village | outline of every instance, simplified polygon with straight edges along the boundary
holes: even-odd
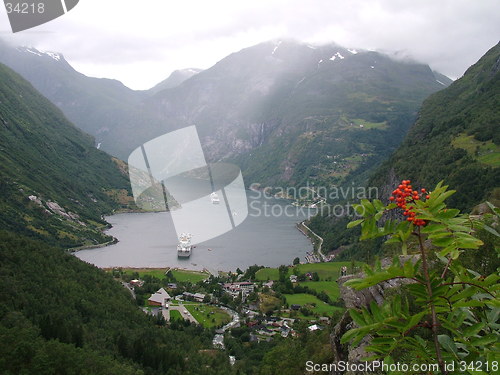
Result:
[[[270,268],[252,266],[244,272],[238,269],[235,273],[220,273],[216,276],[207,272],[193,271],[178,269],[112,269],[114,277],[122,282],[140,307],[145,313],[157,318],[162,324],[174,327],[180,324],[196,324],[213,331],[213,348],[218,349],[225,349],[227,339],[236,337],[246,342],[257,342],[296,338],[300,336],[300,330],[321,331],[329,325],[330,321],[344,310],[343,304],[339,299],[339,289],[336,281],[339,277],[357,270],[359,265],[346,262],[324,262],[326,263],[300,264]]]

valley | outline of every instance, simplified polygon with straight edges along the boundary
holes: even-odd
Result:
[[[131,90],[118,81],[88,77],[78,72],[58,53],[0,43],[0,282],[5,286],[0,293],[0,373],[46,373],[164,375],[303,374],[306,361],[333,363],[348,359],[360,364],[362,356],[412,363],[422,358],[439,365],[458,358],[471,362],[495,363],[499,359],[498,230],[500,213],[499,86],[500,44],[493,47],[455,82],[422,63],[376,51],[347,48],[332,43],[316,45],[286,40],[261,43],[228,55],[210,68],[179,70],[149,90]],[[212,190],[220,193],[216,202],[200,193],[195,198],[209,208],[220,207],[229,230],[195,246],[187,259],[178,258],[176,216],[192,201],[180,201],[167,212],[143,212],[135,203],[129,179],[129,153],[146,142],[195,123],[204,159],[195,161],[207,167]],[[239,167],[245,180],[240,187],[248,200],[248,217],[239,225],[233,224],[244,211],[225,187],[215,188],[211,174],[222,161]],[[143,186],[154,185],[151,160],[143,157]],[[168,200],[170,192],[162,185],[161,199]],[[164,165],[174,164],[179,155],[171,155]],[[207,216],[207,226],[218,219]]]

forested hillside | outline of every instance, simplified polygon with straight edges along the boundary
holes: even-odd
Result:
[[[105,223],[101,218],[102,214],[116,209],[120,206],[112,196],[125,195],[129,187],[123,163],[96,149],[93,138],[79,130],[66,119],[59,109],[42,96],[27,82],[6,66],[0,64],[0,224],[2,228],[48,242],[66,246],[92,245],[107,240],[100,230]]]
[[[31,85],[7,67],[0,65],[0,284],[0,374],[224,374],[229,366],[227,360],[216,353],[204,354],[198,351],[210,347],[212,337],[209,331],[179,324],[176,330],[163,328],[164,321],[150,318],[140,310],[128,291],[109,275],[69,254],[64,248],[84,244],[94,244],[107,240],[101,231],[105,223],[101,215],[119,207],[114,197],[120,190],[124,195],[128,186],[124,166],[103,152],[95,149],[93,139],[69,123],[58,109],[33,89]]]
[[[444,178],[452,188],[457,190],[457,194],[450,199],[451,203],[459,208],[467,210],[488,198],[498,201],[500,197],[500,43],[490,50],[458,80],[446,89],[432,95],[425,100],[416,122],[410,130],[403,143],[391,157],[377,172],[371,180],[371,185],[385,186],[405,176],[421,186],[433,186]]]
[[[424,101],[417,120],[397,150],[375,173],[367,185],[379,187],[380,199],[387,200],[398,182],[405,178],[411,180],[415,186],[431,188],[442,179],[458,192],[450,198],[450,204],[465,211],[470,211],[477,205],[488,199],[498,206],[500,199],[500,141],[498,128],[500,123],[500,45],[496,45],[489,51],[458,80],[447,88],[432,95]],[[329,250],[345,250],[340,258],[358,257],[363,258],[377,253],[380,249],[381,239],[361,243],[357,241],[359,233],[355,230],[345,228],[350,219],[321,216],[316,216],[311,223],[312,227],[325,237],[324,247]]]
[[[18,235],[0,231],[0,283],[4,286],[0,292],[0,373],[5,374],[142,374],[224,374],[229,366],[226,357],[220,358],[197,352],[211,345],[211,333],[200,328],[179,326],[177,330],[167,329],[161,326],[162,322],[149,318],[138,307],[128,291],[101,270],[87,264],[58,248],[49,247],[45,243],[22,239]]]

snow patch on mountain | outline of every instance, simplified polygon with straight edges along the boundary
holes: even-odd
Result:
[[[359,52],[357,50],[353,49],[347,49],[349,53],[350,52],[352,54],[356,54]]]
[[[59,54],[52,52],[45,52],[45,54],[49,56],[54,59],[54,60],[59,61],[61,60],[61,56]]]
[[[329,58],[329,60],[334,61],[336,60],[336,58],[342,59],[341,60],[345,58],[345,57],[338,52],[336,52],[333,56]]]
[[[63,56],[59,54],[54,52],[42,51],[37,49],[33,47],[18,47],[17,50],[21,52],[25,52],[33,54],[40,57],[47,56],[55,60],[56,61],[61,61],[62,57]]]
[[[36,48],[30,47],[21,47],[17,49],[22,52],[26,52],[39,56],[43,56]]]
[[[278,41],[278,42],[274,48],[272,52],[272,55],[274,55],[276,51],[279,47],[281,45],[282,41]]]

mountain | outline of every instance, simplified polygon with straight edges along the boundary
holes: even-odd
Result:
[[[146,125],[154,123],[153,119],[141,110],[142,99],[147,96],[145,92],[131,90],[118,81],[110,79],[101,79],[88,77],[76,71],[71,66],[60,53],[40,51],[32,47],[12,47],[0,40],[0,62],[8,66],[26,79],[39,91],[53,103],[62,110],[67,118],[85,132],[93,135],[96,139],[96,146],[125,160],[128,154],[120,152],[120,144],[127,144],[134,141],[135,134],[128,134],[127,129],[143,129],[145,137],[149,137]],[[117,129],[121,131],[117,139]]]
[[[99,374],[118,375],[173,374],[229,374],[230,367],[227,356],[205,351],[211,347],[213,334],[198,327],[181,325],[167,330],[164,320],[154,318],[141,311],[126,289],[109,274],[78,259],[67,251],[66,247],[100,243],[107,239],[100,231],[106,224],[100,215],[119,207],[113,196],[126,196],[127,180],[122,172],[127,172],[124,163],[94,148],[94,139],[71,124],[60,111],[15,72],[0,63],[0,282],[3,286],[0,295],[0,374]]]
[[[127,197],[128,184],[123,163],[94,148],[94,139],[71,124],[57,108],[41,95],[25,80],[6,66],[0,64],[0,192],[0,224],[2,229],[17,232],[27,236],[68,247],[96,244],[105,241],[107,237],[100,232],[105,223],[101,215],[120,207],[113,196]]]
[[[148,90],[148,94],[156,94],[156,93],[166,89],[170,89],[178,86],[188,79],[202,71],[202,69],[192,68],[177,70],[171,73],[171,74],[168,78],[154,86],[154,87]]]
[[[394,149],[411,123],[422,100],[431,93],[444,88],[451,80],[439,81],[428,66],[408,61],[399,61],[377,52],[346,49],[337,45],[313,46],[290,41],[264,43],[234,53],[173,89],[160,92],[144,103],[147,111],[165,119],[169,128],[177,128],[196,123],[208,160],[231,160],[241,165],[247,182],[294,185],[302,184],[311,176],[318,183],[341,183],[345,176],[354,170],[375,164]]]
[[[96,141],[102,149],[124,160],[132,150],[151,139],[176,129],[196,124],[207,159],[212,162],[222,160],[234,162],[241,165],[247,184],[256,182],[275,185],[296,186],[305,184],[309,180],[317,184],[340,184],[352,179],[365,181],[369,172],[396,148],[414,119],[421,102],[430,94],[447,86],[451,81],[425,65],[371,51],[358,51],[333,44],[314,46],[291,41],[279,41],[260,44],[229,55],[211,68],[194,75],[175,86],[181,73],[175,74],[149,91],[134,92],[116,81],[86,77],[73,70],[62,56],[25,48],[0,47],[0,60],[14,68],[52,101],[80,128],[96,137]]]
[[[377,172],[370,182],[376,186],[388,186],[401,179],[411,179],[416,185],[431,188],[442,179],[458,192],[450,200],[451,204],[459,208],[468,210],[487,199],[492,199],[500,204],[500,133],[498,129],[500,122],[500,43],[492,48],[475,64],[468,69],[463,76],[446,89],[432,95],[424,101],[417,120],[401,145],[391,157]]]
[[[500,43],[490,50],[459,79],[445,89],[431,95],[424,102],[418,114],[418,118],[397,150],[370,177],[367,185],[378,188],[379,196],[384,202],[402,179],[411,179],[413,186],[420,188],[424,187],[430,190],[441,180],[458,191],[448,199],[449,205],[469,212],[478,204],[488,199],[496,205],[500,205],[500,134],[497,127],[500,122]],[[381,241],[371,241],[358,242],[359,232],[345,227],[351,218],[339,218],[323,216],[316,216],[310,223],[311,228],[324,237],[324,248],[341,253],[340,259],[362,258],[377,252],[381,245]]]

